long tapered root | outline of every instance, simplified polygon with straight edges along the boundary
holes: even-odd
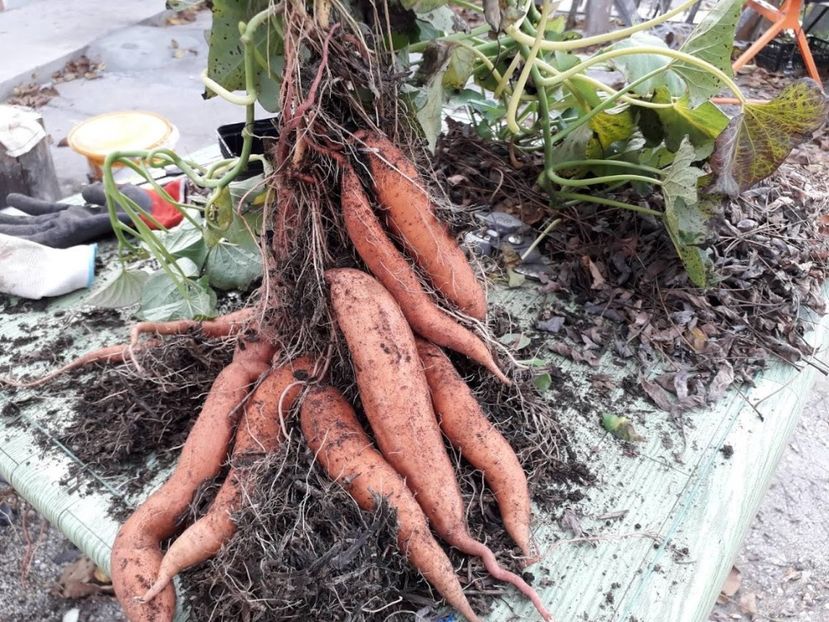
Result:
[[[231,459],[232,467],[207,513],[184,531],[173,543],[164,556],[155,582],[139,600],[148,603],[166,587],[176,574],[215,555],[237,531],[233,516],[241,507],[243,499],[248,496],[255,481],[249,469],[234,464],[249,457],[271,454],[279,448],[285,439],[283,432],[285,421],[302,389],[315,372],[315,362],[308,357],[302,357],[270,372],[259,384],[248,401],[237,430]]]
[[[41,386],[66,373],[96,363],[110,364],[115,363],[124,363],[140,350],[144,350],[160,346],[159,340],[149,340],[135,349],[129,344],[122,344],[106,347],[86,353],[63,366],[52,371],[43,376],[36,379],[23,381],[7,377],[0,377],[0,383],[17,388],[33,388]]]
[[[185,513],[197,489],[206,481],[218,473],[225,459],[233,430],[240,414],[240,406],[245,400],[252,386],[270,367],[269,363],[276,349],[263,340],[247,340],[237,347],[232,362],[219,373],[210,390],[201,412],[189,434],[175,468],[169,479],[140,506],[120,528],[112,549],[111,564],[113,589],[130,622],[164,622],[172,620],[175,610],[175,592],[169,583],[149,604],[139,600],[156,582],[163,558],[159,543],[175,533],[179,518]]]
[[[552,616],[546,609],[536,591],[519,576],[505,569],[499,565],[493,553],[486,545],[473,539],[468,534],[447,539],[451,544],[463,552],[480,558],[489,574],[496,579],[512,585],[531,601],[543,619],[548,621],[552,620]]]
[[[370,271],[393,296],[413,331],[433,342],[461,353],[483,366],[505,384],[511,383],[499,368],[484,342],[438,307],[427,294],[410,264],[389,238],[374,212],[353,168],[347,166],[343,172],[341,184],[341,204],[345,226],[352,243]]]
[[[41,386],[66,373],[95,363],[112,364],[124,363],[134,359],[135,355],[142,351],[159,346],[163,342],[152,337],[141,344],[141,336],[145,334],[162,335],[180,335],[198,328],[206,338],[217,338],[231,336],[239,333],[249,325],[254,316],[254,308],[245,308],[211,320],[181,320],[166,322],[139,322],[131,328],[129,343],[104,347],[84,354],[70,362],[36,379],[24,380],[0,376],[0,384],[18,388],[33,388]]]

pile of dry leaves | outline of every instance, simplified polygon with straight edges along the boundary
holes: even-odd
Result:
[[[553,216],[562,219],[539,246],[553,268],[534,285],[550,295],[537,317],[536,329],[548,333],[547,347],[564,357],[596,367],[605,355],[631,363],[627,369],[660,370],[655,375],[638,377],[640,387],[659,407],[676,413],[720,399],[731,384],[747,382],[771,360],[782,360],[795,365],[819,364],[811,360],[812,349],[804,339],[814,318],[807,313],[824,311],[823,283],[826,279],[829,241],[823,228],[829,227],[829,184],[825,177],[826,161],[820,146],[827,136],[821,133],[792,156],[774,175],[735,200],[725,201],[711,223],[710,249],[718,282],[707,290],[692,286],[660,221],[623,210],[592,205],[548,207],[548,198],[533,187],[539,168],[506,145],[482,142],[469,129],[455,124],[439,148],[437,168],[453,201],[467,207],[486,205],[515,215],[528,224],[540,226]],[[653,209],[661,209],[660,197],[648,197]]]

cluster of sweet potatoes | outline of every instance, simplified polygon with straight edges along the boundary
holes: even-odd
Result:
[[[448,348],[480,364],[505,383],[509,383],[482,339],[439,306],[429,287],[471,324],[486,319],[486,296],[462,250],[437,218],[430,197],[412,163],[385,137],[365,132],[355,133],[356,166],[342,162],[341,209],[348,236],[367,270],[336,268],[325,271],[330,308],[349,352],[362,408],[373,436],[369,435],[340,391],[327,383],[322,363],[306,356],[290,360],[254,329],[255,319],[250,309],[207,322],[178,322],[135,325],[130,345],[108,348],[81,358],[80,362],[125,360],[139,348],[156,346],[159,336],[198,327],[209,336],[235,336],[238,344],[232,361],[216,378],[170,478],[128,518],[117,535],[111,558],[111,574],[116,594],[131,622],[173,620],[176,606],[172,579],[179,572],[212,557],[236,532],[234,518],[255,482],[248,467],[256,458],[276,451],[284,440],[290,413],[298,411],[301,430],[320,467],[351,494],[360,507],[373,512],[382,498],[396,511],[398,547],[412,565],[468,620],[477,620],[445,552],[432,533],[464,553],[479,557],[492,577],[510,583],[530,599],[545,619],[550,619],[537,594],[522,578],[500,566],[491,550],[469,534],[459,485],[444,442],[444,437],[475,467],[482,471],[497,500],[505,528],[524,554],[526,564],[534,561],[530,530],[530,499],[525,474],[510,445],[489,421],[471,391],[441,348]],[[208,512],[183,530],[181,522],[199,488],[220,474],[230,452],[229,471]],[[372,182],[368,192],[356,170],[364,170]],[[180,531],[166,551],[161,545]],[[142,343],[141,334],[154,335]]]

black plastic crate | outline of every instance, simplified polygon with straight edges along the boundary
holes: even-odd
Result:
[[[790,37],[779,37],[769,42],[765,47],[761,49],[755,58],[756,63],[758,66],[773,72],[781,72],[785,71],[795,55],[799,58],[799,53],[796,54],[796,44]]]
[[[221,126],[217,129],[220,150],[224,158],[240,157],[243,143],[242,132],[245,126],[245,121]],[[251,154],[264,154],[266,140],[272,140],[278,137],[276,125],[277,117],[253,121],[253,137]],[[254,161],[249,163],[246,172],[246,176],[252,176],[263,172],[263,165],[261,161]]]
[[[810,50],[816,65],[819,70],[829,68],[829,41],[813,35],[807,35]],[[797,54],[793,57],[792,62],[795,70],[801,73],[805,73],[805,64],[798,48]]]

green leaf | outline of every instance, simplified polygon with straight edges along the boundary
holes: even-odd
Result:
[[[714,182],[709,191],[735,196],[773,173],[786,158],[794,147],[810,137],[812,133],[824,124],[829,108],[829,101],[817,83],[810,79],[803,78],[785,87],[776,98],[768,102],[745,104],[742,112],[733,118],[727,127],[718,137],[710,163],[714,176]]]
[[[475,53],[469,49],[465,47],[454,45],[452,47],[447,67],[443,75],[442,83],[445,88],[454,89],[462,89],[467,83],[474,70],[476,58]]]
[[[462,29],[463,23],[449,7],[445,6],[439,6],[435,9],[423,12],[418,11],[417,20],[417,25],[420,31],[420,40],[425,41],[441,37]]]
[[[141,298],[143,288],[149,277],[148,273],[138,270],[129,270],[123,269],[115,279],[93,293],[86,302],[92,305],[105,308],[119,308],[128,306],[138,303]]]
[[[669,165],[674,159],[675,154],[663,144],[661,144],[655,147],[642,149],[638,155],[638,159],[639,163],[656,168],[663,168]]]
[[[667,66],[671,61],[670,57],[654,54],[633,54],[614,58],[611,62],[624,74],[627,81],[632,82],[659,68]],[[678,96],[684,92],[685,87],[676,75],[670,71],[666,71],[633,88],[634,93],[641,96],[649,96],[657,87],[666,86],[673,95]],[[661,39],[646,32],[637,32],[630,37],[615,44],[610,49],[620,49],[635,48],[641,46],[668,48],[667,44]]]
[[[446,98],[446,94],[443,84],[443,79],[450,61],[451,49],[448,45],[441,43],[434,43],[429,45],[424,52],[423,59],[415,79],[423,85],[420,89],[410,85],[404,85],[403,92],[407,94],[414,108],[415,115],[422,129],[430,149],[433,152],[442,127],[443,105]]]
[[[265,180],[266,176],[265,172],[245,179],[231,181],[228,186],[230,194],[230,204],[243,213],[254,211],[261,211],[266,201],[268,194],[268,185]]]
[[[732,77],[731,57],[737,22],[741,13],[744,0],[720,0],[706,15],[679,50],[706,61]],[[704,69],[681,61],[674,61],[671,69],[682,78],[687,86],[690,106],[695,107],[719,92],[722,87],[720,80]]]
[[[533,384],[539,391],[543,392],[548,390],[552,384],[552,376],[548,373],[545,372],[533,378]]]
[[[613,435],[622,440],[630,442],[641,442],[646,439],[637,433],[629,419],[625,417],[611,414],[607,414],[602,417],[602,427]]]
[[[703,175],[703,171],[696,167],[692,166],[695,156],[694,150],[688,139],[684,139],[676,153],[673,163],[666,170],[663,180],[662,191],[666,201],[666,212],[669,205],[673,205],[677,199],[681,199],[687,204],[694,204],[698,201],[697,184],[697,179]]]
[[[264,68],[259,67],[259,73],[257,95],[257,100],[262,107],[269,112],[276,113],[280,111],[279,97],[281,86],[281,78],[284,66],[284,58],[281,56],[275,56],[271,59],[270,66],[270,71]]]
[[[702,170],[691,165],[696,157],[690,141],[686,138],[682,142],[671,165],[667,168],[663,180],[662,191],[665,203],[665,211],[664,222],[669,235],[684,265],[690,279],[697,287],[705,287],[710,283],[711,262],[706,252],[697,246],[706,238],[706,226],[709,216],[698,202],[697,180],[704,174]]]
[[[209,318],[216,316],[216,293],[208,286],[207,279],[175,281],[165,272],[159,271],[150,276],[145,285],[141,300],[140,316],[146,321],[167,321],[177,319],[186,319]]]
[[[585,159],[587,156],[587,150],[588,144],[594,136],[593,131],[586,123],[566,136],[564,140],[556,146],[553,152],[553,162],[558,163]],[[566,171],[559,171],[559,174],[566,173]]]
[[[224,240],[210,250],[206,265],[206,273],[210,285],[220,290],[248,290],[253,282],[262,275],[262,266],[260,254],[242,246]]]
[[[665,142],[670,151],[677,151],[683,139],[687,136],[692,144],[696,147],[696,159],[700,160],[705,158],[713,151],[714,139],[728,126],[729,118],[719,108],[710,102],[706,102],[693,109],[690,105],[690,101],[687,95],[674,101],[667,88],[661,87],[655,91],[653,101],[657,103],[670,103],[673,107],[656,109],[656,114],[663,125]]]
[[[222,240],[210,250],[205,267],[205,273],[211,286],[221,290],[238,290],[247,291],[253,282],[262,276],[263,271],[261,253],[255,232],[260,228],[261,213],[254,213],[245,218],[235,215]]]
[[[182,275],[187,278],[196,277],[200,275],[201,270],[200,266],[187,257],[176,258],[175,265]]]
[[[202,266],[207,255],[207,248],[204,241],[201,229],[196,228],[187,221],[183,221],[181,225],[169,231],[156,231],[155,234],[170,254],[177,258],[185,257],[191,260],[198,266]]]
[[[209,47],[207,72],[209,77],[230,91],[245,90],[244,54],[240,38],[239,21],[246,22],[257,13],[268,8],[270,0],[213,0],[212,5],[213,20],[209,38]],[[269,58],[282,53],[282,41],[276,32],[265,23],[258,28],[254,35],[254,43],[263,58]],[[210,91],[206,90],[205,99],[215,95]],[[266,73],[265,69],[260,68],[260,73]]]

